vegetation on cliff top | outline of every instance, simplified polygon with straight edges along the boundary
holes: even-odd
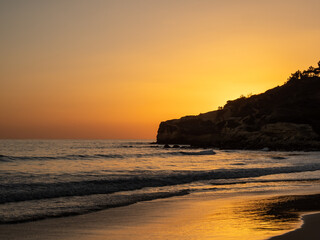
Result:
[[[201,145],[214,146],[224,148],[255,148],[266,147],[284,149],[318,149],[318,142],[320,146],[320,61],[317,68],[311,67],[307,70],[303,71],[298,71],[292,74],[284,85],[276,87],[258,95],[250,95],[246,97],[242,96],[236,100],[228,101],[224,107],[220,107],[218,110],[194,116],[188,116],[173,120],[166,121],[161,123],[158,132],[157,143],[181,143],[195,145]]]

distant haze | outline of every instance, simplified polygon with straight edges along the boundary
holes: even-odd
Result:
[[[320,0],[314,0],[241,0],[216,1],[212,0],[154,0],[146,1],[133,0],[111,1],[57,0],[53,1],[33,0],[0,0],[0,138],[119,138],[154,139],[160,121],[214,110],[224,105],[227,100],[251,93],[255,94],[284,83],[289,75],[299,69],[306,69],[311,65],[315,66],[320,59]]]

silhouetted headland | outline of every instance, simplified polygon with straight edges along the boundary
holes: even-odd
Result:
[[[187,116],[177,119],[161,122],[158,130],[157,139],[157,143],[162,144],[185,144],[202,147],[215,147],[223,149],[261,149],[266,148],[272,150],[320,150],[320,61],[317,68],[311,67],[307,70],[302,72],[298,71],[292,74],[284,85],[273,88],[261,94],[248,96],[249,97],[242,96],[236,100],[228,101],[224,107],[221,107],[217,110],[195,116]]]

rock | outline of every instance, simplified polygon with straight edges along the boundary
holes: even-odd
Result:
[[[298,74],[296,78],[291,77],[289,81],[283,85],[269,90],[261,94],[248,97],[241,97],[232,101],[228,101],[226,105],[221,109],[196,116],[188,116],[177,119],[161,122],[158,130],[157,139],[157,143],[168,144],[184,144],[201,147],[212,147],[224,149],[262,149],[267,147],[270,150],[320,150],[320,78],[317,74],[309,75]]]

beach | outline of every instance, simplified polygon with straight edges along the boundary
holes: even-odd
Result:
[[[163,145],[153,144],[147,141],[123,141],[71,140],[41,141],[31,140],[11,141],[0,141],[0,166],[0,239],[13,240],[32,239],[93,240],[106,239],[115,240],[140,239],[163,239],[174,240],[178,239],[255,240],[264,240],[285,234],[301,227],[300,215],[319,211],[320,173],[319,152],[285,152],[207,149],[198,149],[182,147],[166,149]]]
[[[318,240],[320,235],[319,225],[320,221],[320,213],[315,213],[311,214],[303,215],[302,219],[303,223],[302,223],[301,227],[293,231],[286,233],[282,235],[270,238],[270,240],[301,240],[305,239],[312,240]]]
[[[273,1],[233,0],[228,1],[208,0],[67,0],[46,1],[36,0],[0,1],[1,56],[0,78],[0,240],[313,240],[320,240],[320,49],[320,0]]]
[[[137,239],[215,239],[219,240],[228,239],[240,239],[261,240],[266,239],[275,240],[314,239],[319,221],[319,214],[313,215],[307,215],[303,217],[305,223],[303,228],[278,237],[270,238],[297,228],[302,224],[299,218],[293,219],[272,219],[259,216],[260,214],[252,204],[262,201],[270,196],[261,196],[245,195],[236,197],[220,196],[184,196],[150,201],[78,216],[49,219],[33,222],[0,225],[0,238],[10,240],[31,239],[35,240],[46,239],[58,239],[65,240],[76,239],[83,240],[118,239],[122,240]]]

